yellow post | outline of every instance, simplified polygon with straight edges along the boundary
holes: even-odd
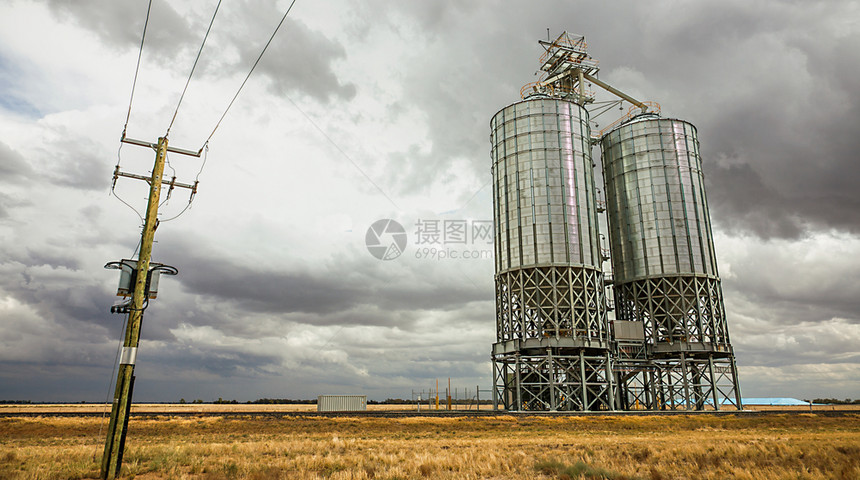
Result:
[[[116,479],[120,474],[124,445],[130,411],[134,377],[134,369],[141,328],[146,289],[146,284],[151,257],[153,241],[157,224],[157,212],[159,204],[163,173],[168,143],[167,137],[161,137],[158,142],[155,161],[150,182],[150,193],[141,240],[140,252],[138,258],[136,278],[118,373],[114,398],[101,468],[101,477],[106,480]]]
[[[447,404],[447,410],[451,411],[452,407],[451,397],[451,393],[450,376],[448,379],[448,389],[446,390]]]

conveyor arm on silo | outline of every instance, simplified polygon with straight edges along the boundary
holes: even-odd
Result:
[[[624,93],[608,84],[603,82],[596,78],[583,72],[583,77],[594,83],[617,96],[621,98],[642,109],[643,113],[647,112],[648,106]]]
[[[584,72],[580,69],[573,69],[557,74],[539,83],[542,85],[548,85],[556,82],[568,76],[576,74],[581,74],[583,78],[587,79],[613,94],[623,99],[640,108],[643,113],[647,112],[649,107],[642,102],[637,100],[621,91],[602,81]]]

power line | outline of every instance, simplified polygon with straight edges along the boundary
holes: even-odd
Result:
[[[116,194],[115,189],[117,178],[117,173],[119,172],[121,160],[121,152],[123,145],[121,141],[117,153],[117,164],[115,168],[115,172],[110,191],[110,195],[114,196],[116,198],[135,212],[143,223],[144,219],[140,212],[130,204],[124,200]]]
[[[149,0],[139,49],[139,53],[136,66],[130,97],[126,121],[123,128],[122,137],[124,138],[126,133],[132,107],[134,94],[140,66],[143,48],[152,4],[152,0]],[[122,142],[120,142],[117,153],[117,164],[115,170],[113,181],[111,186],[110,193],[112,195],[135,212],[142,222],[144,220],[142,215],[131,205],[116,194],[115,189],[117,174],[120,168],[121,158]]]
[[[215,132],[218,128],[235,101],[258,64],[288,15],[296,1],[297,0],[293,0],[266,44],[239,88],[222,115],[211,133],[204,143],[204,146],[208,144]]]
[[[128,110],[126,121],[123,130],[123,137],[124,137],[130,117],[135,89],[142,55],[142,51],[145,39],[146,32],[152,4],[152,0],[149,0],[144,26],[139,49],[139,53],[131,92]]]
[[[105,423],[106,412],[107,406],[110,402],[110,391],[113,383],[112,379],[115,373],[120,355],[121,348],[123,344],[123,338],[122,333],[125,329],[127,317],[124,317],[121,330],[120,331],[119,340],[115,356],[115,359],[110,377],[111,379],[108,384],[104,405],[102,412],[102,417],[99,428],[98,438],[101,438]],[[94,454],[94,458],[98,454],[99,450],[98,448]]]
[[[176,118],[181,104],[183,100],[189,84],[197,65],[203,49],[221,4],[221,0],[219,0],[208,27],[203,40],[199,49],[193,65],[177,105],[169,126],[168,127],[165,136],[168,136]]]
[[[375,182],[371,178],[321,127],[303,110],[289,97],[285,95],[285,97],[305,118],[336,150],[360,172],[363,177],[375,187],[377,191],[381,194],[398,210],[400,210],[400,208],[388,194]]]
[[[198,152],[198,157],[205,149],[208,155],[208,144],[256,68],[295,4],[297,0],[292,0],[286,11],[236,92],[210,134]],[[204,47],[210,33],[221,4],[221,0],[217,4],[190,72],[165,135],[167,137],[175,121],[191,80],[198,64]],[[132,89],[127,118],[123,131],[124,140],[129,120],[145,37],[152,4],[152,0],[149,0],[147,12]],[[197,174],[188,203],[177,215],[163,221],[169,221],[179,217],[191,207],[199,178],[206,163],[205,157]],[[142,216],[132,206],[116,195],[114,188],[119,174],[120,154],[118,150],[118,160],[111,189],[111,194],[134,211],[143,220]],[[162,202],[162,206],[169,201],[173,183],[166,199]],[[120,152],[122,147],[121,141]]]

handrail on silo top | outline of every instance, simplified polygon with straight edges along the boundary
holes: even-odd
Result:
[[[633,118],[633,117],[642,113],[640,107],[634,105],[629,108],[627,113],[603,129],[596,135],[592,135],[592,139],[600,139],[607,133],[619,125]],[[660,114],[661,110],[661,107],[659,103],[650,101],[643,101],[642,103],[648,106],[648,113]]]
[[[579,47],[583,52],[587,51],[587,43],[584,36],[579,37],[576,42],[571,42],[568,32],[563,32],[547,49],[541,56],[539,59],[539,64],[545,64],[547,57],[553,49],[562,46],[567,46],[575,49]]]
[[[527,84],[522,87],[520,92],[521,98],[525,99],[529,95],[536,93],[544,93],[550,96],[552,96],[554,92],[554,89],[552,85],[545,85],[540,81],[536,82],[531,82]],[[541,92],[541,89],[545,89],[549,92]]]

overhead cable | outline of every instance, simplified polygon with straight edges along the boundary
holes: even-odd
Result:
[[[120,169],[121,157],[121,152],[123,145],[121,141],[117,153],[117,164],[115,168],[114,175],[111,186],[110,191],[110,195],[112,195],[135,212],[140,219],[141,222],[144,222],[144,218],[139,211],[130,204],[117,195],[115,191],[116,182],[118,178],[118,173]]]
[[[152,4],[152,0],[149,0],[144,26],[139,49],[139,53],[131,92],[127,116],[123,131],[123,136],[124,138],[130,117],[135,89],[142,55],[142,51],[145,39],[146,32],[151,9]]]
[[[287,17],[296,1],[297,0],[293,0],[290,4],[284,15],[256,60],[242,83],[225,110],[207,139],[206,140],[200,150],[202,151],[211,139],[242,90],[248,80],[255,69]]]
[[[221,4],[221,0],[219,0],[211,19],[208,27],[190,72],[184,88],[180,97],[174,113],[169,126],[168,127],[165,136],[168,136],[177,116],[180,106],[183,100],[191,79],[195,70],[207,39]]]

